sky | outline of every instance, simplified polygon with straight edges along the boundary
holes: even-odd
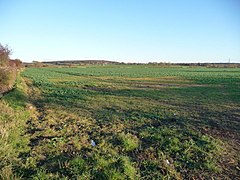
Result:
[[[240,63],[240,0],[0,0],[0,12],[1,16],[0,31],[0,43],[4,45],[7,44],[14,50],[10,58],[18,58],[25,62],[55,60],[72,60],[97,59],[112,60],[122,62],[135,62],[139,63],[156,62],[173,62],[177,63],[200,62],[228,62],[228,61]]]

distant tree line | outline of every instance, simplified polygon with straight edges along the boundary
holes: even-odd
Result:
[[[128,63],[112,61],[104,60],[73,60],[53,61],[36,61],[36,60],[31,63],[24,63],[24,66],[27,67],[33,67],[37,68],[46,67],[75,67],[89,65],[98,65],[102,66],[107,65],[138,65],[140,66],[145,65],[163,67],[178,67],[180,66],[185,67],[183,66],[192,67],[198,67],[217,68],[240,68],[240,63],[178,63],[162,62],[158,62],[138,63]]]

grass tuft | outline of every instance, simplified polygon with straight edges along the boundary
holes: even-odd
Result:
[[[125,152],[126,151],[132,151],[136,149],[137,147],[138,149],[139,143],[139,139],[137,138],[138,137],[129,133],[125,134],[126,133],[120,133],[118,136],[118,140],[119,140]]]

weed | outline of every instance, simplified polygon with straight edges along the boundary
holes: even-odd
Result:
[[[123,147],[124,151],[132,151],[136,149],[139,145],[139,139],[135,136],[129,133],[125,134],[126,133],[120,133],[118,136],[118,138],[120,142]]]

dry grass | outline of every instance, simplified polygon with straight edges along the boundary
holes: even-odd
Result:
[[[4,93],[12,89],[15,82],[17,73],[17,69],[16,68],[6,67],[1,67],[0,70],[0,94]]]

